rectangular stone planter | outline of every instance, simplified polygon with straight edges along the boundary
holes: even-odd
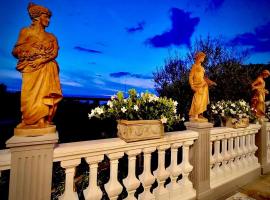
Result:
[[[122,139],[127,142],[131,142],[151,139],[160,138],[164,136],[164,127],[161,121],[159,120],[118,120],[118,124],[117,127],[118,131],[117,133],[118,137]]]
[[[249,126],[249,118],[243,118],[239,120],[238,120],[235,118],[226,118],[225,126],[227,127],[234,128],[245,128]]]

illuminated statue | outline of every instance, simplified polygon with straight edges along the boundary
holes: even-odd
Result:
[[[189,76],[189,83],[193,91],[194,91],[194,95],[192,101],[191,107],[189,112],[190,120],[192,121],[201,122],[205,122],[209,121],[207,119],[203,117],[203,112],[207,110],[207,106],[209,103],[209,97],[208,86],[215,85],[217,84],[205,77],[205,70],[201,64],[204,60],[206,55],[202,52],[198,52],[195,56],[195,62],[192,67]]]
[[[16,69],[22,73],[21,103],[22,121],[16,128],[23,128],[29,125],[34,125],[39,128],[47,127],[51,123],[57,109],[57,105],[62,98],[62,94],[59,77],[59,68],[57,63],[55,60],[58,54],[58,49],[59,49],[56,37],[52,34],[45,31],[45,29],[49,24],[51,13],[48,9],[42,6],[31,3],[28,4],[28,12],[31,19],[32,23],[29,27],[23,28],[20,32],[16,45],[15,45],[12,53],[18,60],[17,67]]]
[[[263,70],[259,76],[257,78],[252,84],[253,98],[252,96],[251,105],[252,109],[256,116],[256,117],[261,118],[261,119],[265,117],[265,95],[269,93],[268,90],[265,89],[265,83],[264,79],[270,76],[270,72],[267,70]]]

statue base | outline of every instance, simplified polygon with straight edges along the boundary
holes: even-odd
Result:
[[[193,118],[190,118],[189,121],[195,123],[201,123],[208,122],[208,119],[206,118],[195,118],[197,119]]]
[[[56,132],[56,126],[54,125],[50,125],[47,127],[41,128],[35,125],[29,125],[21,128],[14,128],[14,135],[16,136],[33,137],[44,135],[51,134],[55,134]]]

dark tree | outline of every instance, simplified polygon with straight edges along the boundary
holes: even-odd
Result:
[[[217,83],[217,86],[210,88],[210,101],[227,100],[234,100],[243,99],[249,102],[251,97],[251,83],[263,69],[269,67],[269,65],[243,65],[243,61],[248,57],[248,51],[244,50],[240,51],[233,47],[231,47],[220,39],[213,39],[208,36],[206,39],[199,38],[195,42],[184,59],[180,59],[178,55],[172,56],[170,55],[165,61],[164,66],[158,68],[154,75],[155,87],[159,95],[173,98],[179,102],[179,112],[187,115],[189,109],[193,94],[189,85],[188,80],[189,71],[194,61],[193,57],[197,51],[202,51],[206,54],[206,58],[203,64],[206,70],[206,74],[209,78]]]
[[[171,55],[166,59],[163,67],[157,68],[157,71],[153,73],[155,85],[155,87],[157,91],[160,96],[166,96],[171,98],[175,100],[179,103],[178,106],[178,110],[182,114],[187,115],[186,111],[190,105],[190,103],[189,99],[191,99],[193,94],[191,90],[190,89],[188,81],[189,70],[187,66],[186,62],[179,58],[179,57],[176,53],[175,55]]]

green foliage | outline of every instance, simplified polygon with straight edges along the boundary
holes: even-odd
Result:
[[[158,97],[155,95],[148,92],[137,94],[136,89],[132,89],[128,91],[129,95],[126,99],[122,92],[118,92],[116,96],[112,96],[111,100],[107,102],[106,106],[97,107],[89,113],[89,118],[95,117],[102,119],[108,118],[112,118],[116,120],[161,120],[167,126],[169,130],[173,125],[181,120],[180,116],[176,115],[177,111],[176,107],[178,103],[166,97]]]
[[[165,96],[171,98],[175,100],[179,103],[177,107],[181,114],[182,116],[182,114],[187,116],[187,113],[184,112],[187,111],[190,106],[190,100],[192,97],[193,93],[190,89],[189,83],[188,82],[189,70],[186,63],[176,54],[175,55],[171,55],[166,59],[163,67],[157,68],[157,71],[153,73],[155,85],[156,90],[160,96]]]
[[[210,111],[212,115],[216,115],[227,118],[229,117],[238,119],[245,118],[250,118],[252,115],[251,109],[249,105],[246,101],[242,100],[234,101],[229,101],[231,100],[226,101],[222,100],[215,103],[212,103],[210,106]]]

